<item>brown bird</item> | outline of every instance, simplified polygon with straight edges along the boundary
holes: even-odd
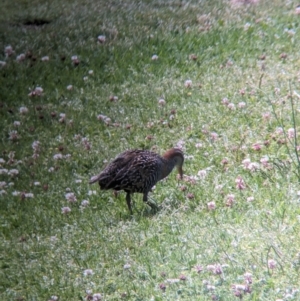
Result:
[[[124,190],[126,193],[126,199],[129,211],[132,215],[131,200],[131,194],[136,192],[143,193],[143,201],[154,209],[158,208],[152,203],[148,202],[148,194],[156,183],[169,175],[175,166],[177,166],[181,180],[183,175],[182,165],[183,167],[184,157],[183,152],[177,148],[172,148],[166,152],[162,157],[156,153],[146,150],[127,150],[119,155],[99,174],[91,178],[89,182],[91,184],[99,181],[100,189],[106,190],[110,189],[119,190]]]

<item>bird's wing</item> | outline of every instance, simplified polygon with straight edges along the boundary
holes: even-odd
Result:
[[[112,188],[121,190],[131,188],[129,187],[134,187],[134,190],[141,190],[145,187],[153,186],[157,180],[156,176],[158,168],[158,161],[156,157],[140,154],[137,156],[135,156],[130,160],[123,162],[122,168],[119,169],[115,175],[107,185],[107,189]]]
[[[107,165],[105,169],[98,174],[94,176],[90,179],[89,183],[92,184],[99,181],[104,186],[113,179],[122,167],[124,167],[129,164],[129,162],[131,159],[131,157],[127,155],[126,157],[126,152],[124,152],[117,157],[108,165]]]

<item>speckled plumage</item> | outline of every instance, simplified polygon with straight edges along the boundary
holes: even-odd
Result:
[[[148,202],[148,193],[156,183],[167,176],[176,165],[182,179],[182,167],[184,160],[183,152],[179,148],[174,148],[169,150],[162,156],[150,151],[144,150],[129,150],[124,152],[119,155],[99,174],[91,178],[89,184],[99,182],[100,188],[105,190],[109,189],[120,190],[124,190],[127,194],[126,199],[129,210],[132,214],[130,194],[137,192],[139,193],[143,193],[143,200],[152,207],[157,207],[153,204]]]

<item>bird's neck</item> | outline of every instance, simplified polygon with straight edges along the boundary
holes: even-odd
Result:
[[[167,160],[163,158],[162,162],[163,164],[162,170],[161,173],[160,179],[162,179],[168,176],[172,171],[175,166],[175,160],[171,159]]]

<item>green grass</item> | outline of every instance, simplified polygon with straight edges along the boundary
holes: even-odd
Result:
[[[295,300],[299,299],[300,231],[299,157],[297,152],[299,124],[299,15],[295,14],[296,1],[276,1],[236,6],[229,1],[62,1],[5,1],[0,18],[0,60],[7,64],[0,68],[0,122],[1,132],[0,155],[0,300],[73,300],[97,300],[96,292],[102,294],[102,300],[276,300]],[[162,207],[158,213],[152,214],[140,195],[134,194],[134,215],[130,217],[123,192],[117,196],[88,184],[89,178],[98,172],[119,153],[130,148],[151,149],[161,153],[174,146],[181,146],[185,152],[184,181],[177,182],[175,172],[157,185],[149,197]],[[43,87],[42,96],[28,96],[37,87]],[[71,204],[65,197],[68,192],[74,193],[77,201]],[[15,52],[6,58],[4,50],[10,44]],[[111,118],[109,125],[96,117],[101,114]],[[77,55],[80,62],[76,67],[70,58]],[[106,40],[103,44],[97,41],[98,35],[105,35]],[[25,61],[17,62],[16,56],[25,53]],[[237,179],[244,181],[243,189],[237,189]],[[213,211],[207,207],[211,201],[217,206]],[[158,104],[160,97],[166,100],[165,107]],[[20,107],[29,108],[26,114],[20,114]],[[71,212],[63,214],[62,207],[70,207]],[[252,274],[250,283],[244,279],[248,272]],[[187,80],[192,80],[192,87],[184,87]],[[296,129],[296,138],[291,136],[291,127]],[[80,204],[83,200],[90,202],[86,208]],[[49,61],[40,61],[43,56],[49,56]],[[39,140],[39,145],[34,151],[34,142]],[[253,162],[247,167],[245,159]],[[260,161],[267,156],[269,162]],[[11,174],[15,168],[18,175]],[[230,105],[224,104],[226,97]]]

